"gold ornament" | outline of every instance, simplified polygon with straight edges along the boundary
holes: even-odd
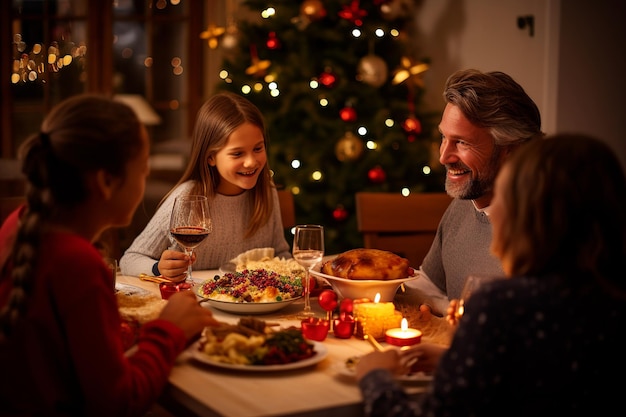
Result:
[[[351,132],[346,132],[344,136],[340,138],[335,147],[335,153],[338,160],[342,162],[347,161],[354,161],[360,158],[364,150],[364,146],[361,140],[357,137]]]
[[[218,27],[213,23],[208,26],[206,31],[201,32],[200,37],[202,39],[207,39],[208,46],[212,49],[217,48],[218,44],[218,38],[224,34],[226,30],[224,27]]]
[[[318,20],[326,16],[326,11],[323,4],[321,0],[306,0],[301,4],[300,11],[301,15],[306,16],[309,20],[313,21]]]
[[[392,84],[396,85],[408,80],[413,83],[421,87],[424,86],[422,77],[421,75],[429,68],[428,64],[420,63],[416,63],[412,62],[410,58],[406,57],[402,57],[401,62],[401,67],[395,71],[393,81],[392,79]]]
[[[387,81],[388,73],[387,65],[383,59],[373,54],[369,54],[361,59],[358,64],[356,80],[369,84],[374,87],[380,87]]]

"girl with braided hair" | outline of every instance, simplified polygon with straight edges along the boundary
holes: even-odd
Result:
[[[44,415],[48,416],[97,415],[116,416],[144,414],[156,400],[164,387],[176,357],[205,326],[216,324],[209,310],[200,307],[192,293],[178,293],[169,300],[159,318],[142,327],[136,352],[127,358],[123,348],[120,319],[111,273],[94,243],[107,228],[128,225],[143,196],[148,167],[149,143],[146,131],[130,108],[108,98],[86,94],[72,97],[58,104],[43,121],[40,132],[27,139],[20,148],[19,156],[27,183],[26,203],[7,217],[0,231],[0,405],[6,415]]]

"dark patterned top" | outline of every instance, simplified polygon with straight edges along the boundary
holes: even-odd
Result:
[[[385,370],[372,371],[360,383],[367,416],[465,416],[498,415],[514,416],[599,415],[606,411],[623,407],[624,377],[626,373],[626,356],[622,342],[626,323],[626,300],[611,297],[591,285],[576,289],[568,277],[543,276],[538,278],[520,277],[486,283],[469,300],[449,350],[442,357],[429,392],[417,400],[410,398]]]

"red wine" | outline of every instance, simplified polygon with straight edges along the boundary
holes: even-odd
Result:
[[[206,228],[190,226],[185,226],[183,227],[178,227],[171,229],[170,233],[178,243],[182,246],[186,248],[194,248],[200,244],[209,234],[209,230]]]

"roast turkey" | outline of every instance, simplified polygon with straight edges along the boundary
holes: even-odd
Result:
[[[341,278],[356,280],[388,280],[404,278],[412,276],[414,271],[409,265],[408,260],[391,252],[382,250],[361,248],[347,251],[328,261],[322,265],[321,272],[325,274]]]

